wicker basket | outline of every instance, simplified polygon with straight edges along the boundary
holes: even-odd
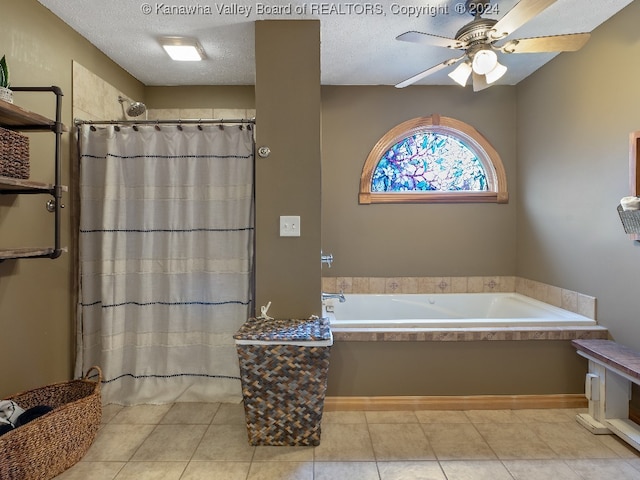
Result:
[[[628,234],[640,234],[640,210],[623,210],[622,206],[618,205],[617,209],[625,231]]]
[[[240,365],[242,389],[248,438],[250,445],[289,446],[314,446],[319,445],[332,339],[327,319],[295,320],[265,320],[249,319],[235,336]]]
[[[40,405],[53,407],[52,411],[28,423],[0,436],[0,480],[47,480],[53,478],[78,462],[84,455],[95,439],[101,421],[102,409],[100,387],[102,373],[99,367],[92,367],[83,379],[50,385],[15,395],[9,398],[25,409]],[[94,370],[98,373],[98,381],[89,381],[89,373]]]
[[[29,138],[15,131],[5,129],[0,127],[0,176],[24,179],[28,179],[30,175],[29,154]]]

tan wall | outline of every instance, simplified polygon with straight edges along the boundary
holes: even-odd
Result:
[[[640,97],[638,90],[640,47],[637,24],[640,13],[640,2],[633,3],[596,30],[584,48],[578,52],[559,56],[518,86],[518,260],[517,275],[579,291],[598,298],[598,322],[608,328],[616,341],[640,349],[640,318],[637,299],[640,250],[625,234],[616,210],[620,198],[629,194],[628,163],[628,136],[631,131],[640,130]]]
[[[334,264],[330,270],[324,267],[323,275],[351,277],[514,275],[516,263],[515,237],[517,192],[516,185],[516,99],[514,87],[494,87],[479,93],[457,87],[412,87],[400,90],[390,86],[369,87],[325,86],[322,91],[323,119],[322,202],[323,252],[334,254]],[[458,119],[473,126],[484,135],[500,154],[506,171],[510,197],[509,204],[474,204],[358,205],[358,188],[363,165],[372,147],[388,130],[406,120],[435,113]]]
[[[280,318],[304,318],[321,314],[320,227],[321,172],[320,115],[320,26],[318,21],[258,21],[256,25],[256,95],[257,147],[268,146],[272,152],[268,158],[256,158],[256,307],[272,302],[269,315]],[[300,237],[279,237],[279,219],[281,215],[300,216]]]
[[[336,342],[331,351],[327,395],[336,396],[384,396],[515,395],[575,394],[583,392],[586,366],[582,358],[578,357],[568,341],[537,341],[424,342]]]
[[[0,397],[26,389],[71,378],[74,354],[72,288],[72,260],[74,253],[72,249],[57,259],[29,259],[11,260],[0,263],[0,328],[4,333],[0,338],[1,363],[0,374]],[[72,94],[72,60],[78,60],[85,66],[132,96],[142,96],[144,87],[34,0],[0,0],[3,26],[0,30],[0,56],[6,53],[14,86],[59,86],[63,92],[63,121],[70,131],[73,125],[71,102]],[[33,246],[51,244],[53,218],[44,210],[45,196],[11,196],[0,196],[0,245],[5,246]],[[53,181],[53,135],[46,133],[31,134],[31,179],[49,182]],[[54,116],[54,96],[49,93],[30,94],[15,93],[15,104],[48,116]],[[62,244],[71,247],[70,238],[72,206],[70,200],[73,190],[62,196],[67,207],[63,210],[62,231]],[[62,177],[65,184],[70,185],[70,164],[71,132],[63,135]]]

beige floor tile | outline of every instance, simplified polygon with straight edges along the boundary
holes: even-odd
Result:
[[[576,421],[576,416],[572,411],[560,409],[524,409],[522,410],[513,410],[515,416],[525,423],[559,423],[568,422],[572,423]]]
[[[513,480],[513,478],[503,464],[498,461],[448,461],[441,462],[441,466],[446,476],[447,480]],[[547,479],[550,480],[562,480],[560,479]]]
[[[442,423],[446,424],[461,423],[470,423],[470,420],[464,411],[448,411],[426,410],[421,411],[416,411],[415,414],[420,423]]]
[[[215,424],[230,424],[247,426],[246,425],[245,413],[243,404],[221,404],[214,417],[212,423]]]
[[[202,424],[209,425],[213,419],[220,406],[220,403],[190,403],[185,402],[174,404],[161,420],[159,424],[181,424],[185,425],[192,424]]]
[[[114,480],[179,480],[185,469],[187,462],[137,462],[133,461],[127,463]]]
[[[592,459],[588,460],[567,460],[566,463],[584,480],[638,480],[640,477],[640,472],[628,462],[624,460],[613,460],[605,459],[597,460]]]
[[[247,480],[313,480],[313,462],[252,462]]]
[[[254,454],[255,448],[249,444],[245,425],[228,425],[224,424],[216,425],[211,424],[208,428],[193,456],[192,460],[219,461],[250,462]]]
[[[581,480],[581,477],[576,474],[563,460],[512,460],[502,462],[515,480]]]
[[[55,480],[85,480],[89,479],[94,480],[113,480],[121,469],[125,466],[125,462],[93,462],[81,461],[61,474],[55,477]]]
[[[627,462],[629,464],[635,468],[636,470],[640,471],[640,458],[636,458],[632,459],[628,459]]]
[[[575,415],[584,409],[471,411],[324,412],[321,443],[316,447],[254,447],[248,444],[243,404],[181,403],[172,405],[146,405],[131,407],[108,405],[103,408],[103,422],[93,445],[80,463],[56,478],[63,480],[219,480],[446,480],[614,480],[640,479],[640,453],[614,435],[593,435],[575,422]]]
[[[326,410],[323,414],[322,421],[323,424],[335,423],[350,424],[357,424],[361,423],[363,424],[367,423],[365,412],[361,411],[338,411],[326,412]]]
[[[129,425],[109,424],[102,427],[98,433],[94,442],[84,457],[82,461],[128,461],[152,431],[155,427],[152,425]]]
[[[102,405],[102,414],[101,423],[105,424],[110,422],[124,407],[121,405],[112,404]]]
[[[133,461],[159,461],[163,462],[176,461],[189,461],[191,458],[207,429],[207,425],[158,425],[145,440],[132,458]]]
[[[599,439],[599,435],[594,435],[576,423],[550,424],[543,423],[539,424],[530,424],[529,427],[556,453],[559,458],[568,459],[589,459],[618,458],[618,456],[612,449],[608,447]]]
[[[261,462],[266,461],[295,462],[305,462],[309,461],[313,462],[314,458],[314,447],[279,446],[257,446],[254,454],[253,461],[257,461]]]
[[[513,410],[471,410],[465,412],[472,423],[483,424],[483,423],[500,424],[522,423],[522,420],[515,414]]]
[[[314,467],[314,480],[380,480],[377,467],[375,462],[315,462]]]
[[[419,424],[369,424],[369,430],[377,462],[378,461],[424,460],[435,460],[436,456],[428,441],[424,432]]]
[[[496,460],[497,458],[494,452],[472,424],[455,423],[453,424],[423,424],[422,427],[438,460]]]
[[[615,435],[598,435],[597,438],[601,443],[616,453],[617,456],[621,458],[626,459],[640,460],[640,452],[620,438]]]
[[[381,480],[447,480],[438,462],[431,461],[425,462],[378,462],[378,467]]]
[[[481,435],[497,456],[501,460],[509,459],[513,460],[518,459],[528,460],[539,459],[551,459],[556,458],[556,454],[532,429],[533,424],[475,424]]]
[[[180,480],[246,480],[251,464],[250,462],[226,462],[193,461],[188,464],[183,475]]]
[[[367,425],[355,424],[356,425],[333,424],[328,424],[323,427],[321,442],[319,446],[315,447],[315,461],[373,461],[375,459]]]
[[[365,413],[368,424],[395,424],[414,423],[418,423],[415,413],[411,411],[369,411]]]
[[[140,405],[123,407],[113,418],[109,423],[112,424],[124,424],[131,425],[135,424],[154,425],[158,424],[172,406],[171,404],[166,404],[164,405]]]

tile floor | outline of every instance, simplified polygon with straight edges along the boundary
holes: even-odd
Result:
[[[484,480],[611,480],[640,479],[640,454],[615,437],[592,435],[575,422],[576,410],[534,410],[466,411],[324,412],[321,446],[315,447],[253,447],[248,445],[242,405],[224,404],[184,404],[124,407],[110,405],[104,408],[103,424],[95,442],[81,462],[59,476],[56,480],[210,480]]]

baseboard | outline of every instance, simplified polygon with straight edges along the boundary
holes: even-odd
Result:
[[[331,396],[325,397],[324,411],[380,411],[403,410],[475,410],[528,409],[588,408],[588,401],[583,394],[555,394],[553,395],[490,395],[468,396],[396,396],[362,397]]]

